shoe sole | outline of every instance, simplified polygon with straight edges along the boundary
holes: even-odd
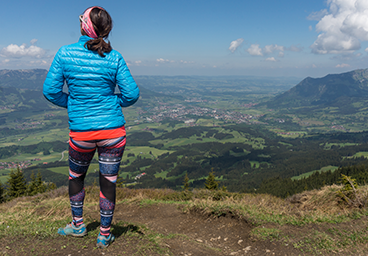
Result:
[[[72,233],[74,234],[70,234],[71,236],[78,237],[83,237],[87,235],[87,233],[76,234]]]
[[[111,241],[106,245],[102,244],[101,242],[96,244],[97,248],[101,248],[102,249],[106,248],[114,242],[115,238],[111,239]]]

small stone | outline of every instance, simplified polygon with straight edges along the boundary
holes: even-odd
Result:
[[[227,241],[228,239],[229,238],[224,238],[224,241]]]
[[[266,253],[270,253],[271,251],[272,250],[266,249]]]
[[[204,240],[196,239],[196,241],[202,243],[203,241]]]
[[[244,240],[239,240],[238,242],[239,246],[243,241]]]
[[[249,246],[243,249],[245,251],[249,251],[251,248],[251,246]]]

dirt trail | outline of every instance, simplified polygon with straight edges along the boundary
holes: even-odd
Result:
[[[141,255],[154,256],[163,255],[186,256],[255,255],[283,255],[305,255],[291,246],[286,246],[279,243],[252,239],[250,233],[252,226],[245,221],[231,216],[223,216],[217,217],[205,215],[200,212],[185,213],[174,204],[160,204],[141,206],[134,204],[120,204],[116,206],[112,228],[117,240],[105,250],[95,248],[96,238],[92,233],[96,233],[99,228],[99,222],[90,220],[99,220],[98,206],[86,207],[84,213],[87,224],[89,235],[83,238],[65,237],[49,238],[40,236],[32,237],[23,237],[8,239],[0,239],[0,243],[7,246],[0,249],[0,255],[62,255],[66,256],[97,255]],[[164,237],[160,244],[153,242],[152,235]]]
[[[210,216],[206,216],[201,213],[192,212],[188,214],[184,213],[175,205],[153,205],[141,207],[136,205],[131,205],[119,204],[116,208],[114,216],[115,222],[124,221],[137,224],[143,224],[152,230],[164,235],[177,234],[174,238],[166,239],[165,244],[173,255],[211,256],[222,255],[299,255],[300,252],[291,247],[287,247],[278,243],[274,243],[265,241],[256,241],[250,237],[251,225],[244,220],[240,220],[230,216],[224,216],[218,217]],[[124,238],[120,237],[115,243],[124,243]],[[90,217],[98,218],[98,214],[94,215]]]

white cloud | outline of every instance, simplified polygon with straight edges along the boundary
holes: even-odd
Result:
[[[328,11],[327,9],[323,9],[323,10],[311,13],[307,18],[309,20],[317,20],[317,21],[321,20],[324,16],[328,15]]]
[[[283,46],[278,45],[276,44],[268,45],[264,46],[266,47],[260,48],[259,44],[252,44],[247,50],[248,53],[254,56],[259,56],[270,55],[274,53],[274,52],[278,52],[278,57],[284,57],[285,53],[283,52],[287,50],[297,52],[302,50],[302,49],[296,46],[292,46],[288,48],[286,48]]]
[[[180,60],[180,63],[187,64],[192,64],[195,62],[193,61],[188,61]]]
[[[33,45],[36,44],[38,40],[39,39],[33,39],[29,42]]]
[[[247,49],[248,53],[254,56],[263,56],[262,50],[259,46],[259,44],[253,44],[250,46],[251,47]]]
[[[229,50],[233,53],[243,42],[244,40],[243,38],[239,38],[239,39],[232,41],[230,44]]]
[[[263,51],[265,52],[263,53],[269,54],[274,52],[275,51],[284,51],[284,47],[282,46],[280,46],[276,44],[274,45],[269,45],[265,46]]]
[[[166,60],[162,58],[157,59],[155,60],[160,63],[169,62],[169,61],[167,58]]]
[[[276,62],[276,59],[274,57],[270,57],[265,59],[267,60],[265,61]]]
[[[311,14],[310,17],[318,18],[319,22],[316,26],[316,31],[321,32],[314,43],[310,46],[313,53],[322,54],[326,54],[331,53],[335,54],[339,53],[350,52],[360,49],[361,46],[360,41],[368,41],[368,0],[328,0],[329,10],[322,10],[320,13],[323,17],[317,15]]]
[[[340,68],[349,67],[351,66],[348,64],[342,63],[344,64],[340,64],[336,65],[336,68]]]
[[[25,43],[19,46],[15,44],[11,44],[6,47],[4,47],[1,51],[1,56],[4,57],[35,57],[40,58],[44,56],[46,51],[41,48],[34,45],[27,47]]]
[[[286,49],[286,50],[294,52],[301,52],[303,49],[303,47],[300,47],[293,45],[287,48]]]
[[[172,60],[171,60],[160,58],[155,60],[159,63],[170,63],[168,62],[173,63],[176,61]]]

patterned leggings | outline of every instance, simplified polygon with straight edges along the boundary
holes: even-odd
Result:
[[[99,164],[100,202],[99,200],[101,221],[100,230],[101,235],[109,236],[115,206],[116,184],[120,163],[125,147],[126,140],[125,136],[118,138],[101,140],[87,141],[78,141],[70,138],[69,149],[69,194],[74,226],[75,225],[79,225],[83,223],[83,203],[85,195],[84,182],[88,168],[93,157],[96,149],[98,150]]]

